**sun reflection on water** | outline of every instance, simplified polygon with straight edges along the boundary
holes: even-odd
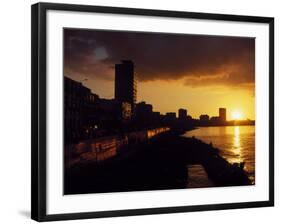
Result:
[[[233,162],[241,162],[241,150],[240,133],[240,128],[239,126],[235,126],[234,128],[233,145],[233,153],[237,156],[235,156],[236,158],[231,161]]]
[[[255,126],[228,126],[226,127],[209,127],[199,128],[192,131],[186,133],[185,137],[190,137],[194,136],[199,139],[207,143],[212,142],[214,146],[220,149],[220,155],[227,159],[228,163],[243,163],[244,168],[249,174],[250,179],[254,182],[255,178]]]

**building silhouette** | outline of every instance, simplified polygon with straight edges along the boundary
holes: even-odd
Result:
[[[131,118],[132,115],[131,110],[131,104],[126,102],[120,102],[114,99],[99,99],[97,103],[97,105],[99,113],[99,117],[98,119],[102,128],[108,129],[112,128],[116,128],[121,121],[121,123],[128,122]]]
[[[115,99],[107,99],[101,98],[81,83],[64,76],[64,141],[67,143],[71,143],[89,139],[97,136],[102,132],[107,134],[126,125],[131,121],[132,115],[132,104],[125,101],[119,101]]]
[[[141,102],[136,105],[136,116],[140,118],[146,119],[152,115],[153,110],[153,106],[150,104],[148,104],[144,102]]]
[[[176,114],[175,112],[167,112],[164,116],[164,118],[165,124],[170,125],[174,125],[177,119]]]
[[[64,77],[64,132],[65,130],[64,137],[64,141],[69,142],[89,138],[91,133],[91,128],[96,125],[95,103],[98,99],[98,95],[92,93],[90,89],[82,85],[82,83],[73,80],[65,76]]]
[[[165,116],[173,120],[176,120],[176,113],[174,112],[167,112]]]
[[[225,122],[226,120],[226,108],[219,108],[219,115],[220,121]]]
[[[187,110],[185,109],[179,109],[178,112],[178,116],[179,120],[183,120],[181,121],[187,120]]]
[[[200,121],[203,122],[209,122],[209,115],[205,114],[201,114],[203,115],[200,115]]]
[[[210,118],[210,120],[211,124],[216,125],[223,123],[222,122],[221,118],[218,116],[214,116]]]
[[[135,109],[135,118],[140,126],[148,126],[152,124],[153,122],[153,106],[150,104],[145,103],[147,102],[139,102],[141,103],[137,103]]]
[[[115,99],[119,102],[126,102],[131,104],[132,105],[132,109],[134,109],[136,101],[137,92],[135,75],[134,70],[134,64],[132,61],[128,60],[122,60],[120,64],[115,64]]]

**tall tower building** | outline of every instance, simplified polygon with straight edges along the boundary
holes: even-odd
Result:
[[[135,76],[134,71],[134,64],[132,61],[128,60],[122,60],[120,64],[115,64],[115,99],[120,102],[127,102],[131,104],[133,109],[134,108],[136,101],[137,92]]]
[[[225,122],[226,120],[226,108],[219,108],[219,116],[220,120]]]

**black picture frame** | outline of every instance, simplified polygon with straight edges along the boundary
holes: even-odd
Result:
[[[144,9],[111,7],[81,5],[65,4],[43,3],[32,4],[32,16],[31,20],[32,26],[32,49],[31,47],[32,69],[32,112],[31,116],[32,124],[32,161],[31,172],[32,176],[31,191],[32,195],[31,206],[31,218],[38,221],[46,221],[78,219],[125,216],[153,214],[185,212],[245,208],[274,206],[274,18],[268,17],[263,17],[219,14],[200,13],[177,11],[171,11]],[[48,215],[46,212],[46,132],[47,125],[46,114],[46,32],[46,14],[48,10],[57,10],[81,12],[95,12],[130,15],[156,16],[180,18],[184,18],[245,22],[263,23],[269,25],[269,107],[269,170],[269,200],[265,201],[219,204],[214,204],[190,206],[167,207],[123,210],[61,214]]]

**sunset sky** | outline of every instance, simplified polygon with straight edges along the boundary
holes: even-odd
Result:
[[[227,119],[232,119],[233,113],[240,113],[242,119],[255,119],[255,38],[226,37],[194,35],[132,32],[64,29],[64,75],[81,82],[102,98],[114,98],[114,65],[124,59],[133,60],[138,81],[137,88],[137,102],[144,101],[153,105],[153,110],[163,113],[170,112],[177,112],[179,108],[185,108],[192,117],[197,118],[202,114],[207,114],[211,116],[217,116],[219,107],[227,107]]]

